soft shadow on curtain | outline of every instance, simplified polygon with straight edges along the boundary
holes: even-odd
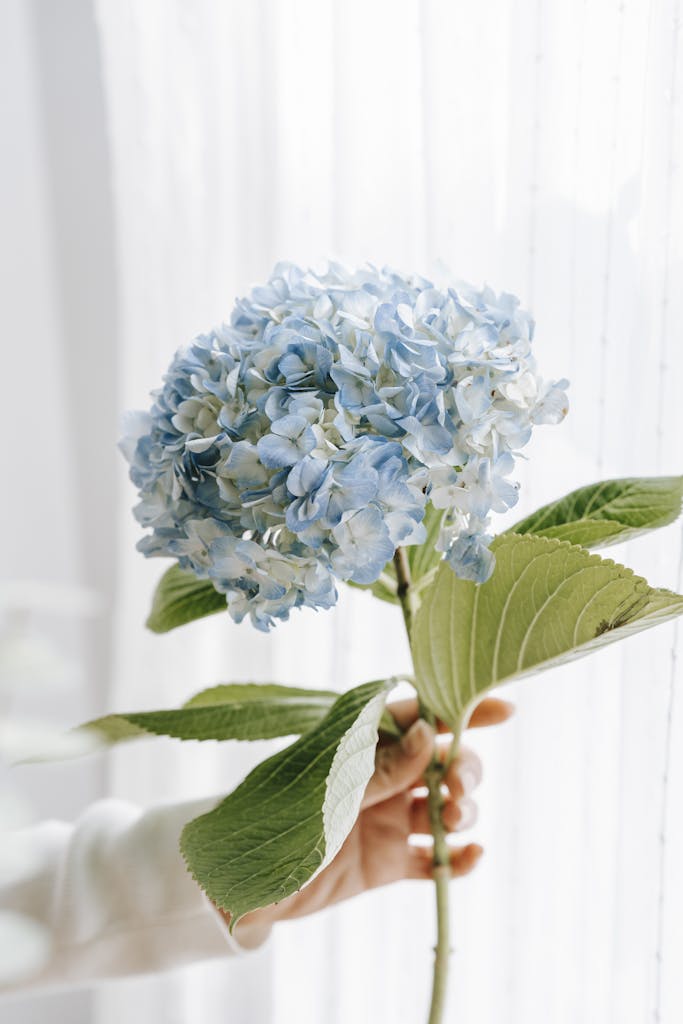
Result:
[[[683,292],[675,286],[683,269],[680,0],[455,4],[447,0],[262,0],[258,3],[169,0],[96,0],[112,154],[121,295],[119,383],[123,406],[143,405],[176,346],[228,315],[233,299],[282,257],[316,265],[330,256],[352,264],[368,260],[431,273],[441,270],[517,292],[537,313],[537,354],[546,373],[571,377],[572,412],[564,427],[538,440],[525,469],[520,512],[598,476],[680,472]],[[678,1021],[683,1013],[683,878],[675,867],[683,861],[683,712],[673,700],[677,630],[671,626],[517,688],[518,718],[498,734],[472,740],[487,762],[477,837],[488,849],[475,878],[453,888],[457,954],[450,1013],[462,1024]],[[433,926],[431,892],[419,884],[405,884],[283,929],[261,953],[237,963],[204,965],[168,976],[108,986],[98,996],[98,1023],[220,1020],[282,1024],[419,1021],[424,1016]],[[161,565],[146,563],[132,550],[137,535],[120,466],[122,501],[116,515],[122,584],[117,611],[115,680],[108,704],[113,709],[169,703],[219,680],[252,678],[344,687],[407,666],[397,613],[373,607],[364,595],[345,593],[335,613],[299,615],[267,638],[216,619],[162,639],[145,634],[141,624]],[[260,753],[159,743],[112,758],[111,791],[148,802],[230,788]],[[660,585],[680,588],[679,533],[676,528],[614,552]]]

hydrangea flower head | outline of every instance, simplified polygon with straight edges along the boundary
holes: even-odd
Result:
[[[336,579],[368,584],[376,580],[398,546],[423,543],[426,503],[444,511],[439,547],[457,574],[482,583],[494,569],[487,524],[490,511],[503,512],[517,502],[517,486],[510,480],[516,452],[529,440],[534,423],[558,423],[567,411],[566,382],[546,383],[537,374],[531,349],[533,322],[514,296],[461,285],[440,289],[427,280],[369,266],[352,273],[333,263],[322,275],[281,262],[267,283],[237,302],[229,322],[199,336],[176,354],[148,413],[131,414],[122,447],[141,498],[135,516],[151,532],[137,545],[147,556],[169,556],[226,594],[228,610],[237,622],[249,614],[255,625],[265,630],[295,607],[328,608],[336,602]]]

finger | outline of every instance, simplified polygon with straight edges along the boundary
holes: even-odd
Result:
[[[408,729],[412,723],[418,719],[419,714],[419,710],[417,698],[407,698],[402,700],[394,701],[387,705],[387,709],[391,714],[399,727],[403,730]],[[437,722],[437,731],[442,732],[447,732],[451,730],[442,722]]]
[[[454,831],[461,832],[466,830],[474,826],[478,819],[478,806],[473,800],[465,798],[457,802],[460,809],[460,817],[455,827]]]
[[[417,796],[411,801],[409,812],[409,828],[411,834],[431,834],[429,809],[427,797]],[[451,797],[445,797],[442,808],[442,820],[448,832],[456,831],[464,814],[459,802]]]
[[[366,808],[385,800],[415,785],[422,776],[431,758],[434,744],[434,732],[429,724],[419,718],[398,742],[377,749],[375,771],[367,786],[361,807]]]
[[[468,844],[467,846],[453,848],[450,855],[451,878],[464,876],[473,870],[483,853],[483,848],[477,844]],[[428,847],[411,847],[405,877],[413,879],[430,879],[434,878],[433,850]]]
[[[477,728],[501,723],[507,720],[514,712],[514,705],[507,701],[496,698],[484,698],[476,707],[471,715],[468,727]],[[387,708],[401,729],[405,730],[418,718],[419,710],[417,698],[408,698],[387,704]],[[450,732],[451,728],[444,723],[438,720],[437,725],[437,732]]]
[[[482,781],[483,773],[482,761],[474,751],[466,747],[461,747],[446,771],[443,781],[454,797],[458,798],[469,795]],[[450,749],[450,743],[440,744],[437,739],[437,756],[443,765],[449,755]],[[420,787],[428,784],[426,778],[422,777],[419,781]]]
[[[444,781],[451,794],[457,798],[469,795],[482,782],[483,768],[481,760],[477,754],[468,748],[462,747],[446,771]]]
[[[476,728],[489,726],[502,723],[511,717],[515,709],[515,705],[508,701],[495,698],[485,698],[476,706],[470,717],[468,728]]]
[[[442,820],[448,832],[461,832],[473,826],[478,819],[478,808],[475,802],[466,798],[455,800],[449,797],[445,797],[442,807]],[[411,834],[431,834],[431,829],[428,802],[426,797],[419,796],[413,799],[409,811],[409,825]]]

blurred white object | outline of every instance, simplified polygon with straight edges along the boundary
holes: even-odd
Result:
[[[81,616],[94,614],[99,604],[95,595],[82,588],[47,584],[4,581],[0,586],[0,781],[7,776],[4,788],[0,792],[0,887],[12,885],[39,873],[42,867],[43,849],[27,834],[18,832],[31,818],[30,809],[13,789],[7,766],[18,761],[62,758],[90,752],[99,746],[98,740],[86,733],[69,732],[50,723],[12,713],[13,697],[31,692],[39,694],[74,687],[80,680],[80,672],[63,654],[58,645],[40,630],[31,615]],[[41,970],[49,959],[51,948],[49,931],[31,917],[10,911],[0,911],[0,984],[17,983]]]
[[[102,597],[94,591],[84,587],[40,581],[20,580],[0,581],[0,612],[25,610],[35,612],[47,612],[57,615],[89,617],[101,614],[103,607]]]
[[[17,836],[41,856],[21,878],[0,880],[0,909],[0,990],[86,985],[100,979],[156,971],[210,958],[220,958],[243,951],[243,946],[229,934],[226,924],[188,872],[179,849],[180,831],[187,821],[214,808],[217,796],[187,803],[165,805],[145,811],[127,802],[109,799],[94,801],[73,824],[55,820],[37,823]],[[267,928],[246,925],[239,940],[251,949],[267,938]]]
[[[79,668],[63,656],[56,644],[49,638],[27,625],[23,625],[18,617],[13,617],[11,623],[0,629],[0,693],[23,692],[47,686],[59,690],[77,685],[81,680]]]
[[[47,761],[75,757],[93,752],[103,746],[94,733],[83,731],[59,729],[48,723],[31,719],[14,717],[0,717],[0,757],[4,756],[10,763],[42,760]]]
[[[0,881],[4,884],[10,884],[40,867],[41,858],[37,850],[19,834],[18,830],[25,828],[32,820],[33,816],[28,805],[13,789],[6,787],[0,791]]]
[[[49,934],[44,927],[26,916],[9,911],[0,911],[0,986],[12,982],[19,982],[41,970],[48,961],[50,953]]]

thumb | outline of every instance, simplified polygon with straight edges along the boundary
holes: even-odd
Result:
[[[366,808],[392,797],[416,784],[423,774],[431,759],[435,736],[433,728],[423,719],[417,719],[399,741],[389,746],[378,748],[374,773],[367,786],[361,807]]]

